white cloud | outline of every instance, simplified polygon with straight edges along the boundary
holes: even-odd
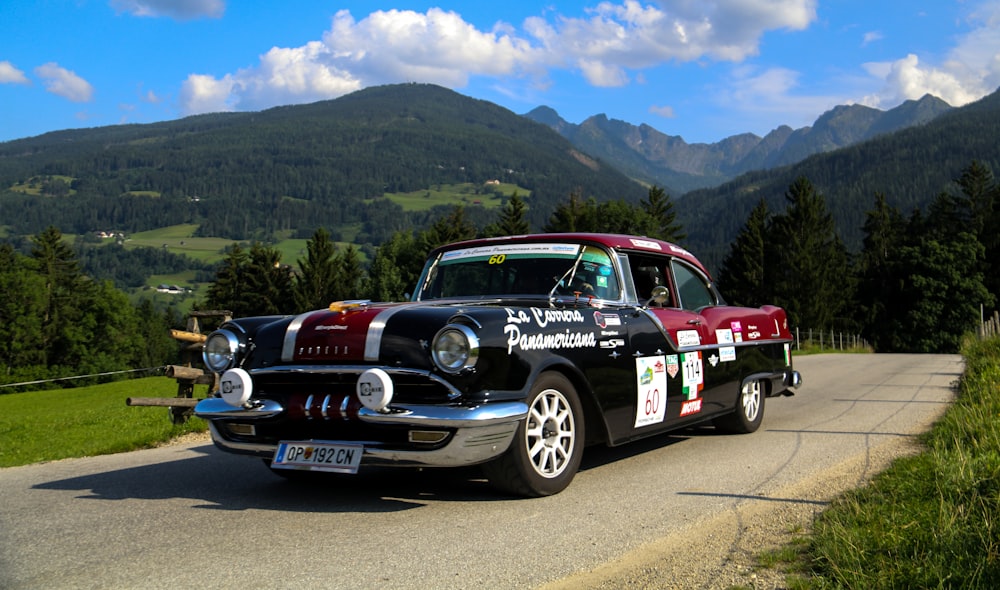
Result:
[[[737,62],[758,53],[760,37],[767,31],[781,29],[802,30],[816,19],[816,0],[718,0],[714,2],[671,2],[659,0],[643,6],[635,0],[625,0],[619,4],[604,2],[589,10],[590,18],[561,18],[544,37],[545,45],[571,62],[580,59],[609,61],[608,66],[644,68],[670,61],[688,61],[705,58]]]
[[[259,65],[217,78],[193,73],[185,83],[182,104],[187,115],[211,109],[253,109],[332,98],[371,85],[412,81],[438,84],[453,88],[465,87],[473,75],[505,79],[526,78],[538,88],[547,84],[550,69],[564,69],[580,73],[592,86],[613,87],[643,80],[642,72],[628,73],[672,61],[687,61],[707,58],[737,62],[758,52],[760,38],[766,31],[778,29],[802,30],[816,19],[816,0],[719,0],[710,3],[657,1],[644,5],[635,0],[602,2],[587,11],[587,18],[531,17],[523,22],[520,34],[511,24],[499,23],[489,31],[479,30],[453,11],[432,8],[423,13],[406,10],[375,11],[358,21],[346,10],[338,11],[323,39],[295,48],[273,48],[260,58]],[[112,0],[118,4],[142,2],[150,8],[154,0]]]
[[[675,118],[676,116],[674,109],[670,106],[666,105],[659,106],[657,105],[653,105],[649,107],[649,112],[656,115],[666,118]]]
[[[71,71],[64,68],[53,62],[49,62],[35,68],[34,73],[43,80],[47,91],[74,102],[87,102],[92,99],[94,90],[91,84]]]
[[[230,111],[235,110],[230,103],[230,94],[235,86],[231,77],[227,75],[220,81],[211,76],[191,74],[183,84],[180,93],[180,104],[182,112],[189,114]]]
[[[864,34],[862,40],[862,48],[872,43],[882,40],[885,36],[879,31],[869,31]]]
[[[884,81],[884,86],[878,93],[864,98],[862,102],[882,108],[891,108],[908,99],[918,99],[927,94],[935,95],[953,106],[961,106],[978,99],[996,90],[1000,84],[1000,1],[992,0],[975,5],[969,13],[969,21],[974,27],[961,38],[938,65],[913,53],[891,62],[876,62],[864,64],[864,68],[870,75]]]
[[[623,68],[597,60],[582,59],[577,62],[580,70],[590,85],[598,87],[618,87],[627,85],[629,81],[628,77]]]
[[[224,105],[228,108],[255,109],[276,105],[309,102],[337,97],[367,86],[412,81],[434,83],[450,87],[464,87],[472,75],[504,76],[532,70],[532,49],[525,41],[514,38],[504,32],[482,32],[464,21],[457,13],[430,8],[426,13],[396,10],[375,12],[356,22],[346,10],[339,11],[321,41],[314,41],[297,48],[273,48],[261,57],[258,67],[241,70],[220,80],[201,75],[189,75],[182,104],[186,113],[197,113]],[[230,94],[223,98],[218,94],[228,86]]]
[[[110,4],[115,10],[141,17],[168,17],[178,20],[191,20],[205,17],[218,18],[224,14],[226,6],[224,0],[111,0]]]
[[[21,70],[15,67],[11,62],[5,60],[0,62],[0,83],[30,84],[30,82]]]
[[[148,90],[142,94],[140,91],[140,100],[146,103],[153,104],[158,104],[162,102],[162,98],[156,94],[153,90]]]

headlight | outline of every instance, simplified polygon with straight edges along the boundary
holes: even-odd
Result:
[[[479,351],[479,340],[472,328],[459,324],[452,324],[439,331],[434,339],[431,351],[434,362],[441,370],[451,374],[455,374],[467,369],[474,367],[478,359]]]
[[[221,373],[233,367],[236,363],[238,353],[242,352],[244,345],[237,335],[227,330],[222,329],[216,331],[209,335],[203,346],[203,359],[206,366],[211,372]]]

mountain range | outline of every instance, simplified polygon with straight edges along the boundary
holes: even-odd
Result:
[[[675,194],[716,186],[750,171],[780,167],[796,163],[813,154],[828,152],[910,127],[924,124],[953,109],[945,101],[926,94],[921,100],[908,100],[887,112],[858,104],[838,106],[820,116],[812,126],[794,129],[783,124],[763,137],[748,133],[731,136],[715,143],[686,143],[682,137],[667,135],[646,124],[635,125],[599,114],[590,117],[578,125],[565,121],[551,108],[543,106],[524,114],[529,118],[552,128],[584,152],[611,164],[639,181],[664,187]]]
[[[797,176],[806,176],[824,196],[848,248],[858,251],[864,217],[879,192],[906,215],[927,205],[975,160],[1000,170],[1000,92],[956,109],[929,95],[885,112],[858,105],[835,107],[805,129],[778,128],[763,137],[743,133],[712,144],[687,144],[682,138],[597,115],[575,126],[544,106],[524,115],[431,84],[402,84],[368,88],[334,100],[251,112],[205,115],[158,123],[60,131],[0,144],[0,238],[30,235],[53,223],[65,233],[81,234],[108,229],[135,232],[183,223],[198,225],[198,236],[238,240],[309,236],[316,227],[327,227],[336,238],[365,246],[377,246],[395,230],[424,228],[459,202],[479,226],[493,219],[502,196],[496,186],[512,187],[526,197],[532,229],[539,231],[556,208],[574,194],[600,201],[620,199],[637,204],[653,183],[668,190],[688,237],[686,244],[711,265],[719,261],[752,209],[763,198],[776,213],[784,209],[784,193]],[[472,192],[449,204],[437,200],[440,194],[459,187]],[[411,206],[403,207],[391,195],[409,194]]]

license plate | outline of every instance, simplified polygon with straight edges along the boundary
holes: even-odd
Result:
[[[319,441],[297,442],[281,441],[271,464],[273,468],[295,469],[317,471],[324,471],[355,474],[358,470],[363,452],[363,445],[357,444],[330,443]]]

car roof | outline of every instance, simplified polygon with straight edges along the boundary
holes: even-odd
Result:
[[[695,256],[683,248],[672,243],[649,237],[620,234],[575,232],[571,233],[544,233],[476,239],[452,243],[433,249],[430,255],[435,257],[440,251],[460,248],[477,247],[500,244],[551,242],[566,242],[589,243],[620,251],[634,251],[670,255],[684,260],[692,264],[708,275],[707,270]]]

